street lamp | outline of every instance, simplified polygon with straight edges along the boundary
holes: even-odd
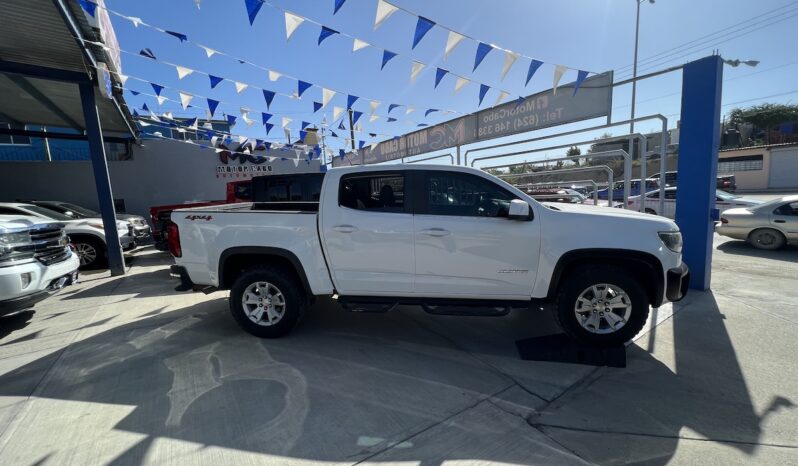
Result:
[[[761,62],[757,60],[746,60],[742,61],[738,59],[724,59],[723,62],[728,65],[733,67],[737,67],[741,64],[743,64],[751,67],[755,67]]]
[[[631,110],[631,120],[634,120],[635,116],[636,94],[636,81],[637,75],[638,53],[639,32],[640,14],[640,6],[645,0],[635,0],[637,6],[636,19],[635,42],[634,52],[633,71],[632,89]],[[634,121],[632,121],[630,127],[630,134],[634,134]],[[656,0],[647,0],[650,4],[654,4]]]

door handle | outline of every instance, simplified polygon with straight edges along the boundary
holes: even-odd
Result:
[[[347,225],[337,225],[332,227],[333,230],[338,232],[345,233],[350,233],[354,232],[358,230],[358,228],[352,225],[351,225],[345,224]]]
[[[773,223],[786,223],[786,221],[784,220],[777,219],[773,221],[775,222]]]
[[[451,232],[447,230],[440,228],[431,228],[429,229],[421,230],[419,233],[430,236],[435,237],[441,237],[446,236],[451,234]]]

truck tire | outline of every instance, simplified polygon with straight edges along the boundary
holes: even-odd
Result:
[[[268,265],[259,265],[244,272],[236,280],[231,288],[229,301],[231,313],[239,325],[249,333],[261,338],[278,338],[290,333],[299,321],[304,311],[306,299],[298,283],[286,269]]]
[[[556,321],[566,334],[580,343],[589,346],[616,346],[624,343],[634,337],[643,327],[647,319],[650,308],[649,298],[642,285],[632,273],[616,266],[589,266],[574,271],[566,276],[561,283],[555,305],[552,310]]]
[[[71,241],[79,258],[81,269],[90,269],[102,267],[107,264],[107,249],[104,243],[99,239],[88,236],[78,236]]]

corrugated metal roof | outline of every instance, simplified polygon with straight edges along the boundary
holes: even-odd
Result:
[[[62,70],[95,74],[95,70],[85,61],[82,50],[53,0],[0,0],[0,60]],[[64,113],[60,116],[27,92],[15,76],[0,74],[0,112],[17,122],[60,127],[72,126],[71,121],[84,128],[81,102],[77,85],[28,77],[23,78],[50,100]],[[95,93],[104,132],[128,132],[128,123],[133,120],[126,109],[121,110],[113,100],[106,98],[98,88]],[[98,36],[91,27],[77,2],[67,0],[66,5],[84,38],[88,40],[99,40]],[[105,60],[104,52],[100,49],[92,50],[94,56],[101,61]],[[121,95],[117,95],[118,101],[123,102]]]

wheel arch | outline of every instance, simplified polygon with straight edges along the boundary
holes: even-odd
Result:
[[[244,246],[225,249],[220,256],[218,268],[219,284],[219,289],[229,289],[237,277],[245,270],[253,266],[261,264],[269,264],[280,265],[292,272],[299,281],[302,288],[308,296],[312,295],[311,288],[302,263],[294,253],[286,249],[262,246]]]
[[[552,275],[547,295],[547,300],[553,300],[556,295],[563,280],[567,279],[568,274],[579,267],[599,263],[603,265],[613,265],[627,268],[631,267],[635,274],[645,277],[644,288],[649,297],[652,306],[656,307],[660,305],[664,299],[664,272],[661,262],[653,255],[645,252],[620,249],[578,249],[563,254],[557,262]]]

